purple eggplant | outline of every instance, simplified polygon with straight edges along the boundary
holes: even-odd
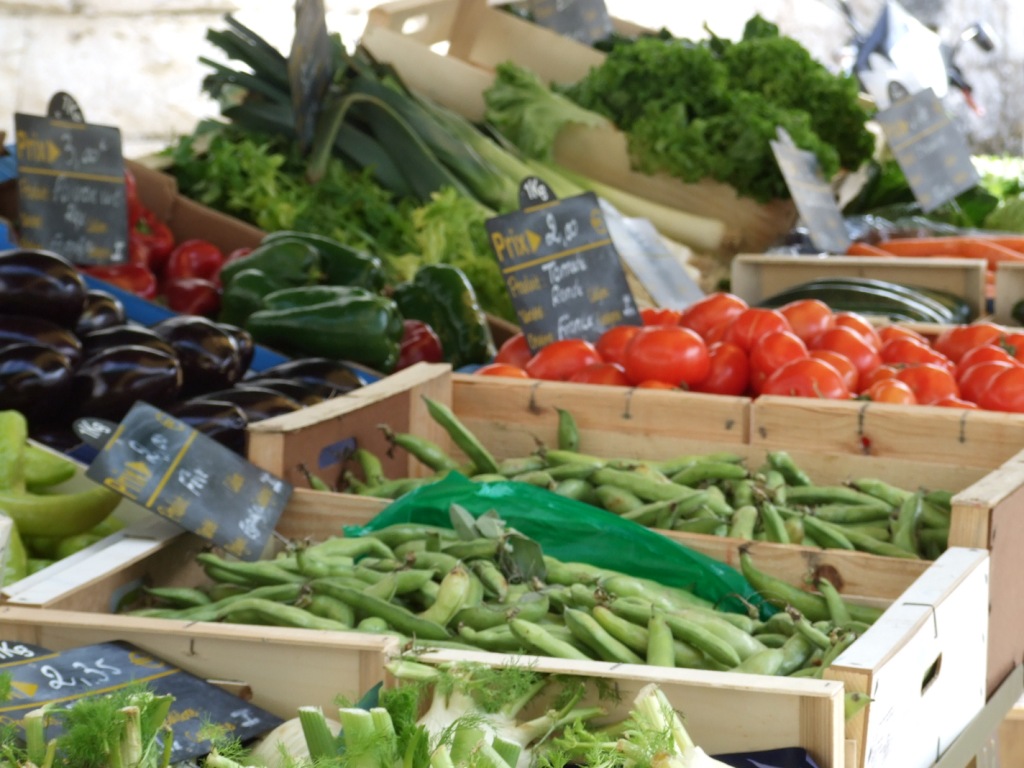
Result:
[[[73,368],[78,365],[82,357],[82,343],[74,332],[61,325],[34,315],[0,314],[0,348],[16,344],[37,344],[53,348],[62,354]]]
[[[207,393],[195,399],[224,401],[236,404],[245,412],[249,423],[300,410],[303,406],[294,399],[269,388],[250,386],[236,386],[228,389]]]
[[[88,288],[81,274],[70,261],[51,251],[16,248],[0,252],[0,312],[11,314],[27,314],[45,318],[71,329],[75,327],[84,310]]]
[[[309,357],[289,360],[270,367],[258,372],[250,372],[246,378],[287,378],[320,385],[326,385],[334,389],[336,394],[343,394],[362,386],[361,380],[345,362],[328,358],[316,357]]]
[[[181,364],[183,374],[182,397],[189,398],[213,391],[230,387],[242,378],[246,370],[243,354],[234,335],[207,318],[195,315],[176,315],[154,324],[151,328],[173,347]]]
[[[97,330],[84,335],[81,340],[83,347],[83,356],[87,358],[103,349],[131,345],[148,347],[169,355],[176,356],[176,351],[165,339],[148,327],[132,323],[127,323]]]
[[[67,403],[72,386],[73,370],[67,358],[52,347],[36,343],[9,344],[0,350],[0,410],[19,410],[30,420],[39,419],[50,421],[60,418],[63,404]]]
[[[83,311],[74,328],[76,335],[83,336],[88,333],[106,328],[123,325],[127,322],[127,312],[123,303],[113,294],[108,291],[93,288],[87,291]]]
[[[120,421],[136,401],[144,401],[158,408],[162,408],[175,401],[180,393],[183,379],[181,365],[175,356],[148,347],[137,345],[124,345],[100,350],[85,359],[74,373],[70,395],[75,417],[90,416]]]
[[[244,457],[246,449],[246,430],[249,420],[244,409],[238,405],[230,402],[198,398],[192,400],[176,402],[163,410],[203,434],[208,436]]]

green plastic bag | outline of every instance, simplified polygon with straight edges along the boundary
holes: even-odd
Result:
[[[636,523],[596,507],[518,481],[475,483],[458,473],[452,473],[445,479],[419,488],[399,498],[364,526],[347,526],[345,535],[357,536],[395,524],[412,523],[450,528],[450,505],[458,504],[476,517],[493,510],[512,528],[539,543],[544,553],[566,562],[582,562],[686,589],[726,610],[745,613],[748,609],[737,596],[758,606],[764,614],[774,613],[738,571]]]

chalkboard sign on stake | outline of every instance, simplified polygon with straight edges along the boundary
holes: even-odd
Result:
[[[559,200],[545,183],[537,177],[528,177],[520,185],[521,210],[488,219],[486,223],[488,236],[530,349],[535,352],[555,340],[574,338],[596,341],[605,330],[616,325],[641,323],[640,316],[596,195],[589,193]]]
[[[529,10],[537,23],[581,43],[588,45],[608,37],[613,30],[611,19],[604,0],[530,0]]]
[[[934,92],[929,88],[909,96],[880,112],[876,116],[894,156],[900,166],[917,201],[924,212],[930,212],[978,184],[979,176],[971,160],[970,150],[963,134],[952,121]]]
[[[74,648],[59,653],[21,643],[4,642],[0,636],[0,648],[8,648],[12,653],[0,657],[0,671],[10,675],[12,696],[8,701],[0,702],[0,720],[21,720],[27,712],[49,703],[68,706],[78,699],[128,688],[143,686],[156,695],[172,695],[174,699],[167,721],[173,724],[172,764],[206,756],[214,746],[205,735],[220,730],[243,742],[270,731],[282,722],[280,718],[204,680],[175,667],[130,644],[118,641]],[[60,719],[53,719],[46,735],[52,739],[58,731]]]
[[[296,130],[301,151],[306,152],[311,145],[322,99],[333,76],[333,62],[331,44],[328,34],[323,0],[298,0],[295,5],[295,31],[288,61],[288,70]]]
[[[118,492],[149,510],[218,545],[241,559],[254,560],[260,558],[291,495],[292,485],[252,464],[211,438],[147,403],[139,402],[125,416],[86,471],[88,477]]]
[[[15,143],[18,168],[18,205],[22,247],[53,251],[79,265],[124,263],[128,260],[128,224],[121,136],[119,128],[20,113],[15,115]],[[61,101],[58,108],[67,109],[68,104]]]
[[[47,109],[47,116],[53,119],[79,123],[85,123],[84,114],[76,100],[69,94],[60,90],[52,96]]]
[[[769,143],[799,213],[815,246],[825,252],[841,254],[845,253],[850,244],[850,237],[846,230],[842,214],[832,188],[823,177],[817,158],[812,152],[800,149],[783,127],[777,127],[778,139]]]

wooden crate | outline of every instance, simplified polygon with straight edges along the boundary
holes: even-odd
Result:
[[[937,481],[919,467],[923,461],[936,468],[946,467],[950,475],[946,487],[955,491],[949,542],[951,546],[984,548],[991,551],[991,588],[989,623],[988,691],[990,695],[1024,657],[1024,624],[1018,607],[1024,591],[1024,566],[1018,553],[1024,550],[1024,526],[1020,519],[1024,504],[1024,418],[1003,413],[918,406],[907,408],[891,404],[820,401],[780,397],[762,397],[753,402],[750,433],[751,445],[786,449],[796,452],[811,450],[844,457],[837,466],[837,479],[871,473],[875,464],[892,477],[903,477],[915,484],[927,485]],[[886,561],[886,569],[899,567]]]
[[[995,277],[995,291],[993,321],[1014,326],[1021,324],[1012,318],[1012,311],[1015,304],[1024,298],[1024,264],[1018,263],[1002,263],[997,265]]]
[[[424,476],[432,473],[402,450],[386,458],[387,443],[378,425],[385,422],[395,431],[411,431],[456,452],[447,434],[428,414],[421,396],[427,396],[451,407],[470,429],[476,431],[497,456],[527,454],[536,448],[538,440],[550,446],[556,445],[554,410],[560,407],[573,411],[581,433],[581,450],[627,457],[697,451],[709,441],[740,446],[747,442],[750,399],[619,387],[582,386],[568,383],[453,374],[446,364],[418,364],[340,398],[326,401],[296,412],[249,425],[247,456],[251,462],[297,485],[305,484],[299,469],[301,463],[330,483],[337,478],[341,445],[362,445],[385,459],[385,472],[391,476]]]
[[[876,279],[948,291],[962,298],[968,303],[975,319],[987,315],[985,296],[985,264],[976,259],[936,257],[925,260],[894,257],[866,257],[837,255],[821,256],[789,256],[751,253],[737,255],[731,262],[731,291],[752,305],[785,289],[814,279],[830,277],[855,277]]]
[[[379,435],[373,432],[380,421],[396,419],[400,429],[414,428],[458,455],[457,451],[424,413],[406,418],[428,385],[499,459],[528,453],[539,443],[555,445],[559,406],[573,412],[581,431],[580,451],[597,455],[628,458],[667,458],[681,454],[726,449],[744,455],[748,466],[759,467],[770,450],[786,449],[817,483],[838,483],[867,475],[908,487],[940,488],[956,492],[950,541],[953,545],[993,550],[988,689],[992,693],[1024,653],[1024,641],[1015,605],[1024,588],[1024,567],[1013,553],[1023,545],[1024,528],[1010,520],[1024,496],[1024,459],[1014,460],[1021,445],[1021,425],[1004,414],[920,406],[906,409],[897,405],[774,397],[749,399],[452,374],[445,368],[426,366],[405,375],[411,389],[391,388],[378,396],[368,387],[366,413],[351,400],[332,426],[316,421],[318,405],[299,416],[288,415],[256,425],[250,439],[250,461],[280,475],[322,453],[321,447],[362,435],[357,426],[370,425],[371,433],[365,444],[380,452]],[[927,562],[812,547],[756,542],[757,556],[794,584],[804,584],[808,574],[826,574],[847,596],[870,595],[894,599],[927,569]],[[305,535],[306,527],[299,520],[329,521],[335,514],[373,514],[385,508],[386,500],[297,489],[290,509],[304,509],[301,517],[286,512],[278,526],[289,535]],[[738,565],[741,540],[663,530],[664,535],[729,564]],[[426,474],[426,470],[403,452],[396,452],[389,469],[396,476]],[[335,465],[319,473],[329,481],[339,474]],[[876,577],[880,570],[889,576],[883,584]]]
[[[360,42],[377,60],[393,65],[410,88],[478,122],[486,111],[483,94],[493,81],[494,66],[508,59],[530,68],[547,82],[574,83],[605,58],[603,53],[487,4],[482,0],[399,0],[372,8]],[[737,195],[730,186],[708,181],[690,185],[664,174],[644,174],[631,170],[625,135],[610,126],[606,128],[567,127],[556,141],[555,160],[570,169],[643,198],[724,222],[731,234],[729,252],[765,249],[794,225],[798,217],[792,200],[778,200],[766,205]],[[617,19],[613,22],[620,31],[635,32],[640,28]]]
[[[589,673],[635,681],[659,680],[688,691],[709,689],[699,700],[702,713],[709,706],[745,712],[739,749],[767,749],[786,746],[806,746],[822,768],[845,766],[843,753],[865,752],[861,747],[844,743],[841,692],[846,689],[871,690],[878,680],[885,684],[875,701],[897,710],[916,695],[915,706],[941,696],[950,719],[966,722],[984,702],[984,631],[966,638],[946,631],[944,622],[938,635],[933,623],[907,620],[908,612],[923,610],[916,602],[903,608],[902,591],[895,599],[885,596],[892,592],[892,575],[875,568],[874,591],[866,585],[861,601],[890,606],[879,623],[866,650],[848,664],[843,657],[838,660],[843,686],[828,680],[795,680],[687,670],[665,670],[591,662],[578,667]],[[293,644],[297,655],[305,652],[307,634],[318,635],[315,645],[328,644],[331,633],[315,633],[277,628],[248,628],[207,623],[185,624],[159,619],[110,615],[121,600],[143,585],[197,586],[208,582],[194,556],[208,546],[193,534],[181,534],[131,565],[84,580],[44,610],[33,610],[42,628],[72,626],[63,636],[78,643],[112,639],[123,632],[132,643],[142,638],[161,645],[144,647],[177,664],[176,654],[188,654],[196,637],[207,639],[218,649],[243,636],[253,643]],[[949,599],[970,606],[983,617],[987,597],[977,592],[980,582],[987,592],[987,581],[971,574],[987,572],[988,556],[984,550],[953,549],[919,576],[928,584],[941,583],[943,588],[932,587],[928,605],[936,610]],[[891,659],[904,659],[905,647],[919,649],[926,643],[942,655],[941,680],[959,680],[956,696],[948,702],[948,687],[931,685],[922,696],[920,679],[897,673],[907,665],[904,660],[892,667]],[[299,520],[311,506],[287,511],[295,527],[314,540],[341,533],[342,525],[366,522],[375,512],[353,508],[326,518],[316,512],[310,520]],[[722,730],[722,719],[709,714],[696,716],[701,724],[693,736],[711,750],[724,751],[737,748],[736,735]],[[804,557],[796,548],[781,548],[769,566],[755,549],[757,561],[768,570],[802,574]],[[845,732],[858,746],[871,744],[872,730]],[[52,646],[49,636],[19,636],[15,638]],[[0,611],[0,636],[6,635],[6,614]],[[976,678],[966,691],[962,689],[976,668]],[[958,732],[947,719],[948,733],[951,738]],[[972,611],[963,609],[964,627]],[[81,626],[93,627],[91,633],[81,634]],[[908,586],[913,589],[920,579],[911,579]],[[246,679],[241,673],[231,672],[229,676]],[[971,625],[984,627],[982,617]],[[321,692],[330,696],[329,686]]]
[[[396,642],[389,636],[352,632],[301,631],[288,628],[141,619],[124,616],[104,616],[100,622],[96,614],[78,611],[42,610],[0,605],[0,639],[10,643],[25,642],[55,651],[116,640],[126,641],[181,669],[224,686],[250,699],[252,703],[282,718],[295,717],[299,706],[318,705],[328,711],[335,706],[339,695],[355,700],[384,678],[384,664],[394,655]]]
[[[27,577],[0,589],[0,603],[12,603],[25,606],[40,607],[47,605],[48,595],[61,595],[70,583],[75,583],[84,571],[106,571],[118,568],[129,550],[143,557],[164,541],[180,533],[180,527],[160,518],[134,502],[124,498],[112,512],[113,517],[124,524],[123,528]],[[70,492],[85,490],[96,484],[86,477],[82,466],[74,477],[54,488],[55,491]],[[0,529],[0,563],[3,559],[6,531]],[[11,521],[5,518],[0,518],[0,528]],[[37,445],[47,450],[46,446]]]

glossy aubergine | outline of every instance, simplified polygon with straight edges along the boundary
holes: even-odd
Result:
[[[249,423],[255,422],[276,416],[301,410],[303,406],[296,400],[269,388],[250,386],[246,387],[240,386],[208,393],[196,399],[205,400],[224,401],[238,405],[245,413]]]
[[[87,291],[83,310],[74,328],[75,335],[82,336],[88,333],[106,328],[124,325],[128,319],[126,309],[120,299],[108,291],[94,288]]]
[[[137,345],[125,345],[100,350],[84,360],[72,377],[71,400],[75,417],[90,416],[120,421],[136,401],[144,401],[160,409],[175,401],[180,392],[183,378],[181,365],[175,356],[148,347]]]
[[[239,349],[240,361],[243,371],[247,372],[253,360],[255,354],[256,346],[255,342],[251,334],[244,328],[234,325],[218,321],[217,325],[234,339]]]
[[[336,394],[343,394],[363,386],[362,382],[352,368],[350,363],[322,357],[305,357],[286,361],[257,372],[250,372],[247,378],[286,378],[313,384],[328,386],[336,390]]]
[[[81,274],[70,261],[51,251],[26,249],[11,249],[0,252],[0,312],[11,314],[25,314],[39,316],[73,329],[84,310],[88,288]]]
[[[181,364],[183,374],[182,397],[189,398],[213,391],[228,388],[240,380],[246,371],[243,353],[234,335],[208,318],[195,315],[177,315],[161,321],[150,327],[173,347]]]
[[[78,365],[83,356],[83,344],[74,332],[63,326],[46,319],[32,315],[0,314],[0,348],[16,344],[37,344],[53,348],[65,357],[72,368]]]
[[[246,449],[246,430],[249,420],[244,410],[239,405],[225,401],[210,400],[198,398],[192,400],[176,402],[165,409],[168,413],[194,429],[226,446],[244,457]]]
[[[67,402],[72,389],[73,369],[67,358],[52,347],[34,343],[10,344],[0,350],[0,410],[17,410],[23,413],[29,421],[40,419],[52,421],[60,417],[61,404]]]
[[[83,354],[86,359],[104,349],[131,345],[147,347],[168,355],[177,356],[174,347],[161,336],[148,327],[131,323],[100,329],[89,333],[82,336]]]
[[[335,390],[326,386],[313,384],[294,379],[266,377],[257,378],[236,383],[234,388],[247,388],[256,387],[274,390],[297,401],[304,406],[315,405],[335,395]]]

